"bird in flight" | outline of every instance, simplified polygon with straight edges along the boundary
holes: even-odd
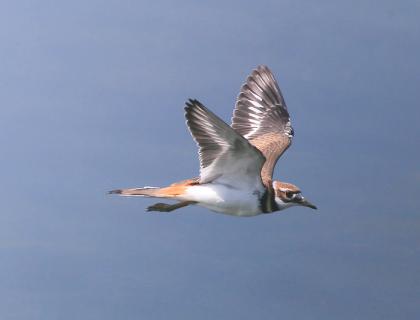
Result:
[[[137,196],[170,199],[178,202],[174,204],[158,203],[148,207],[147,211],[169,212],[190,205],[199,205],[214,211],[235,216],[252,216],[274,212],[294,206],[303,206],[315,209],[317,207],[303,197],[299,188],[291,183],[272,180],[273,171],[278,159],[290,146],[294,133],[286,105],[278,85],[272,73],[267,66],[261,65],[252,72],[242,86],[234,109],[231,127],[197,100],[189,100],[186,104],[185,111],[186,123],[199,148],[200,174],[198,178],[189,179],[160,188],[148,187],[112,190],[108,193],[126,196]]]

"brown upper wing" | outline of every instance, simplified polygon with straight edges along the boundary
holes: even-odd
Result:
[[[294,133],[291,125],[288,111],[280,90],[276,81],[273,75],[267,66],[258,66],[247,79],[245,84],[241,88],[236,104],[232,120],[232,128],[237,132],[250,141],[250,143],[259,149],[265,157],[266,161],[263,166],[261,173],[262,180],[267,187],[271,188],[272,175],[275,166],[278,159],[289,146]]]

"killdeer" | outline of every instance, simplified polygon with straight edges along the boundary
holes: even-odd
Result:
[[[186,104],[185,111],[186,123],[199,149],[200,173],[199,177],[178,182],[162,188],[148,187],[112,190],[109,193],[125,196],[139,196],[177,200],[176,204],[157,203],[148,207],[146,211],[170,212],[176,209],[195,204],[217,212],[237,216],[252,216],[279,211],[294,206],[305,206],[313,209],[317,208],[303,197],[299,188],[293,184],[272,180],[273,171],[277,161],[290,145],[294,134],[287,108],[279,87],[272,73],[267,66],[258,66],[249,76],[241,88],[233,114],[231,127],[197,100],[189,100]]]

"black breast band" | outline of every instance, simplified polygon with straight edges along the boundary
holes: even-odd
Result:
[[[274,192],[270,192],[267,188],[264,193],[260,199],[260,208],[263,213],[270,213],[276,211],[278,211],[278,207],[276,201],[275,203],[275,199]]]

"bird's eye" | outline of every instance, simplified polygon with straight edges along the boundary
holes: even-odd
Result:
[[[289,191],[286,192],[286,197],[290,199],[291,198],[293,198],[294,194],[293,192]]]

